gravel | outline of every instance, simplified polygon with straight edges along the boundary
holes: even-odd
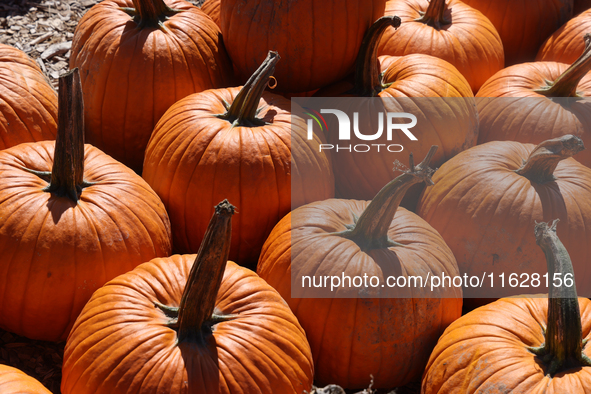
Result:
[[[53,86],[57,89],[59,76],[67,71],[74,32],[80,18],[93,6],[100,0],[0,0],[0,43],[13,46],[23,51],[35,60],[50,80]],[[188,0],[192,3],[199,6],[204,0]]]

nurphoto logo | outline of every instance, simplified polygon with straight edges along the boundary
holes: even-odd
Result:
[[[335,109],[320,109],[320,112],[306,107],[307,112],[304,113],[310,117],[307,121],[307,139],[312,141],[314,133],[314,124],[315,122],[323,133],[328,132],[328,125],[322,114],[330,114],[335,115],[338,123],[338,137],[339,141],[351,141],[351,128],[356,139],[363,141],[375,141],[382,137],[385,128],[386,132],[387,141],[392,141],[393,131],[401,131],[412,141],[417,141],[416,136],[409,130],[417,124],[417,119],[415,115],[408,113],[390,113],[378,112],[378,130],[372,134],[365,134],[361,132],[359,124],[359,112],[353,112],[353,127],[351,127],[351,121],[349,115],[343,111]],[[379,152],[380,148],[384,148],[394,153],[403,151],[403,146],[399,144],[360,144],[348,145],[320,144],[319,151],[335,149],[337,152],[341,150],[360,152],[368,152],[375,149]],[[400,119],[406,119],[411,122],[400,123]]]

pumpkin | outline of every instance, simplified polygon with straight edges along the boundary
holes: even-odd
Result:
[[[583,12],[591,8],[591,1],[589,0],[574,0],[574,8],[573,15],[578,15]]]
[[[378,54],[383,55],[400,56],[416,53],[431,55],[447,61],[456,67],[469,83],[475,94],[485,81],[504,67],[504,54],[501,39],[492,23],[480,12],[458,0],[391,0],[386,3],[385,15],[395,15],[401,18],[402,24],[397,30],[387,29],[380,40]]]
[[[377,21],[368,32],[360,51],[353,80],[340,82],[317,92],[315,96],[330,97],[348,96],[363,97],[380,97],[382,100],[352,100],[350,108],[345,113],[367,113],[366,105],[374,108],[375,112],[410,113],[416,116],[418,124],[411,130],[418,140],[412,142],[403,132],[393,133],[390,140],[385,133],[372,143],[397,144],[418,155],[425,155],[433,144],[442,144],[433,161],[433,165],[438,166],[460,152],[476,144],[478,129],[478,118],[472,92],[469,84],[453,65],[436,57],[420,54],[414,54],[398,57],[381,56],[378,61],[377,53],[380,37],[386,30],[400,25],[400,19],[395,16],[386,16]],[[397,161],[407,163],[407,152],[390,152],[385,148],[377,152],[362,154],[345,150],[333,151],[333,160],[337,193],[342,198],[369,200],[391,179],[391,163]],[[413,210],[423,186],[417,185],[406,194],[403,206]],[[375,130],[379,128],[376,116],[369,119],[363,118],[359,123],[368,125],[367,130]],[[344,142],[338,141],[338,133],[327,133],[328,143],[336,146]],[[352,134],[350,145],[369,143]],[[338,126],[329,125],[329,130],[338,130]]]
[[[201,6],[201,10],[211,18],[215,22],[217,26],[221,28],[220,17],[220,0],[205,0]]]
[[[279,294],[253,272],[227,260],[230,246],[232,205],[224,201],[217,205],[198,255],[178,255],[150,261],[111,281],[95,293],[76,322],[65,347],[61,390],[63,394],[119,394],[131,392],[185,394],[199,393],[216,394],[269,394],[274,393],[299,394],[312,389],[313,367],[309,345],[304,331]]]
[[[591,10],[588,10],[570,20],[547,39],[539,50],[536,59],[538,61],[544,61],[557,62],[571,64],[577,60],[585,50],[585,42],[584,38],[585,34],[591,31]]]
[[[319,90],[313,90],[315,91],[306,92],[292,93],[286,92],[288,93],[278,93],[282,96],[289,100],[293,99],[291,98],[307,97],[311,97]]]
[[[512,273],[532,275],[543,273],[543,255],[531,237],[524,236],[536,221],[548,221],[552,218],[560,218],[564,223],[565,245],[571,252],[574,267],[582,285],[579,289],[584,294],[591,294],[591,272],[588,268],[588,257],[591,253],[591,205],[587,204],[591,190],[591,170],[576,161],[572,156],[583,149],[583,142],[577,136],[568,135],[545,141],[537,146],[507,141],[496,141],[476,146],[458,155],[443,165],[434,176],[435,186],[425,190],[419,201],[416,212],[439,232],[456,257],[462,275],[475,276],[504,274],[507,280]],[[487,278],[481,287],[464,287],[465,305],[469,308],[487,302],[479,299],[515,295],[523,290],[519,287],[500,287],[498,282],[494,287]]]
[[[57,124],[57,94],[53,89],[37,64],[23,52],[8,45],[0,44],[0,149],[5,149],[21,143],[55,139]]]
[[[306,124],[302,119],[291,115],[291,102],[280,96],[264,92],[279,59],[278,53],[270,52],[267,58],[243,88],[212,90],[189,96],[173,105],[156,126],[147,148],[143,177],[162,199],[170,214],[175,248],[184,253],[196,253],[207,228],[206,211],[224,196],[240,202],[240,209],[233,223],[233,236],[230,258],[242,265],[255,266],[263,243],[275,224],[293,207],[334,196],[334,180],[330,159],[325,152],[319,152],[320,137],[316,136],[310,141],[306,140]]]
[[[353,287],[346,278],[376,276],[383,285],[389,276],[401,277],[405,280],[414,275],[425,278],[428,272],[434,276],[458,274],[455,258],[436,231],[416,215],[398,206],[404,194],[414,183],[431,183],[429,163],[435,151],[431,149],[424,161],[391,181],[370,201],[331,199],[298,207],[279,222],[265,243],[258,266],[258,274],[278,291],[287,302],[307,333],[314,359],[316,382],[321,385],[333,383],[349,389],[367,388],[371,381],[373,389],[403,385],[420,377],[431,351],[445,327],[460,316],[462,307],[461,288],[436,289],[432,292],[427,288],[406,289],[369,286]],[[345,287],[335,283],[337,292],[301,284],[306,276],[320,277],[341,276]]]
[[[561,63],[547,62],[535,62],[513,66],[499,72],[488,81],[477,94],[477,102],[480,120],[479,143],[497,140],[511,140],[526,143],[540,143],[545,140],[568,134],[579,136],[587,146],[591,145],[591,103],[587,100],[582,100],[578,98],[591,96],[591,34],[585,37],[587,47],[579,59],[570,66]],[[591,168],[591,149],[577,156],[577,160]]]
[[[533,394],[560,393],[579,394],[588,393],[591,386],[591,349],[584,344],[591,338],[591,300],[577,297],[572,265],[567,250],[556,235],[556,220],[553,224],[542,223],[535,225],[535,240],[546,255],[549,278],[561,278],[562,285],[551,279],[548,297],[531,297],[505,298],[471,312],[452,323],[441,337],[430,358],[422,382],[422,394],[522,393]]]
[[[5,365],[0,365],[0,391],[4,394],[52,394],[48,389],[43,386],[40,382],[23,372],[15,368]]]
[[[384,14],[386,0],[313,0],[289,1],[264,0],[258,1],[235,0],[226,0],[221,2],[220,15],[222,33],[226,47],[240,79],[244,81],[255,71],[270,49],[277,52],[285,59],[276,71],[278,92],[305,92],[314,90],[338,81],[353,71],[354,63],[364,35],[373,22]]]
[[[162,202],[144,181],[131,170],[92,146],[84,145],[82,96],[78,71],[74,71],[60,80],[57,140],[21,144],[0,152],[0,253],[3,257],[0,261],[0,328],[29,338],[53,341],[64,340],[79,313],[94,291],[111,279],[154,257],[166,256],[171,253],[171,234],[169,220]]]
[[[219,29],[200,9],[183,0],[168,0],[168,5],[162,0],[107,0],[98,4],[88,11],[80,21],[74,34],[70,66],[80,68],[84,94],[86,134],[88,142],[135,170],[141,173],[145,148],[156,123],[169,107],[177,101],[191,94],[209,89],[232,85],[233,75],[231,63],[224,48]]]
[[[505,67],[520,63],[533,61],[540,46],[545,40],[572,17],[573,7],[573,0],[464,0],[463,2],[481,12],[490,20],[497,30],[502,40],[505,56]]]

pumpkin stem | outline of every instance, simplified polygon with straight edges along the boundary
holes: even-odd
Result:
[[[219,321],[219,314],[214,314],[216,298],[221,284],[229,254],[231,235],[231,218],[236,209],[226,199],[215,207],[215,211],[201,244],[195,261],[191,269],[178,311],[178,342],[185,340],[202,341],[204,335],[211,326],[206,323],[213,319]]]
[[[580,97],[577,93],[577,86],[585,75],[591,71],[591,34],[587,33],[584,37],[585,43],[585,49],[579,58],[563,73],[553,82],[547,81],[547,86],[534,90],[534,91],[547,97]]]
[[[355,85],[352,93],[361,97],[373,97],[383,90],[378,59],[378,44],[381,37],[388,27],[398,28],[401,23],[401,19],[397,16],[384,16],[379,19],[369,28],[364,37],[356,60],[355,75]]]
[[[133,0],[133,4],[135,8],[120,8],[134,18],[133,19],[139,29],[151,27],[152,28],[160,28],[164,27],[163,22],[172,16],[183,11],[170,8],[165,4],[163,0]]]
[[[390,182],[381,189],[364,211],[354,225],[350,226],[348,230],[335,234],[354,241],[363,251],[367,251],[401,245],[388,238],[388,230],[402,199],[409,188],[415,184],[424,182],[428,185],[434,185],[431,176],[434,171],[428,166],[438,147],[433,145],[421,163],[415,166],[412,153],[410,156],[410,169]]]
[[[277,63],[280,59],[279,53],[270,50],[266,59],[261,65],[253,74],[242,88],[225,114],[218,117],[228,121],[235,126],[241,126],[252,127],[261,126],[266,123],[262,120],[257,118],[259,104],[263,93],[269,82],[269,80],[273,75]]]
[[[548,322],[545,332],[545,342],[541,347],[529,349],[534,353],[542,358],[547,367],[547,374],[551,376],[558,372],[566,369],[584,366],[591,366],[591,360],[583,353],[584,343],[582,337],[582,325],[579,304],[574,278],[574,270],[568,252],[556,234],[557,218],[552,224],[542,223],[536,223],[535,228],[536,243],[542,248],[546,257],[550,284],[548,300]]]
[[[84,139],[83,98],[79,72],[76,68],[59,78],[58,109],[58,124],[54,155],[54,161],[50,177],[49,184],[44,190],[60,197],[67,197],[76,203],[79,199],[83,188],[90,185],[83,180],[84,166]]]
[[[430,2],[426,12],[422,13],[420,18],[416,19],[416,21],[426,24],[438,30],[444,26],[448,25],[452,22],[445,18],[445,12],[447,8],[445,0],[430,0]]]
[[[536,183],[543,183],[556,180],[553,174],[559,162],[572,156],[585,149],[583,142],[580,138],[572,135],[566,135],[558,138],[547,140],[539,144],[530,154],[527,160],[524,161],[522,167],[515,171],[517,173]]]

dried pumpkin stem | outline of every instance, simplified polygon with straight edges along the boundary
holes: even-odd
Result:
[[[49,185],[45,190],[60,197],[67,197],[76,202],[80,197],[83,187],[86,185],[83,178],[84,168],[84,135],[83,100],[79,72],[77,68],[59,78],[58,114],[58,125],[53,164]]]
[[[428,185],[434,185],[431,176],[434,171],[428,166],[437,149],[437,146],[432,146],[425,158],[421,163],[415,166],[411,155],[410,161],[411,165],[410,169],[390,182],[381,189],[351,228],[340,233],[336,234],[353,241],[364,251],[384,248],[400,245],[388,238],[388,230],[403,197],[410,187],[416,184],[425,182]]]
[[[577,93],[577,87],[583,77],[591,71],[591,34],[585,34],[584,38],[585,44],[585,48],[581,56],[563,73],[553,82],[547,82],[547,86],[542,87],[534,91],[547,97],[580,97]]]
[[[397,16],[384,16],[379,19],[369,28],[364,37],[356,60],[355,77],[355,85],[352,93],[356,96],[365,97],[374,97],[383,89],[378,59],[378,44],[383,34],[388,27],[398,28],[401,23],[401,19]]]
[[[173,9],[167,6],[163,0],[133,0],[134,8],[122,8],[123,11],[127,12],[130,16],[134,17],[134,20],[137,24],[139,29],[150,27],[153,28],[159,28],[164,27],[162,23],[169,18],[169,17],[183,11]]]
[[[221,284],[229,254],[231,237],[231,218],[236,209],[226,199],[215,207],[215,211],[205,234],[195,261],[191,269],[178,311],[178,341],[188,340],[201,341],[208,322],[220,316],[214,314],[216,298]]]
[[[446,4],[446,0],[430,0],[430,2],[426,12],[423,13],[421,17],[416,20],[417,21],[428,25],[438,30],[444,26],[448,25],[452,22],[445,18]]]
[[[269,51],[267,58],[248,80],[237,95],[226,113],[218,117],[233,123],[234,126],[246,126],[248,127],[264,125],[266,123],[256,117],[260,101],[263,93],[268,84],[269,80],[273,75],[277,63],[280,59],[279,53],[273,51]]]
[[[566,135],[555,139],[547,140],[538,145],[530,154],[527,160],[524,160],[522,167],[515,171],[517,173],[536,183],[543,183],[556,180],[553,174],[559,162],[572,156],[585,149],[583,142],[580,138],[572,135]]]
[[[552,375],[565,369],[584,366],[591,366],[591,361],[583,352],[582,326],[578,298],[574,278],[574,270],[568,252],[556,234],[557,219],[552,224],[542,223],[536,224],[535,229],[536,242],[542,249],[546,256],[549,278],[548,315],[548,322],[545,332],[545,342],[541,347],[529,349],[534,353],[542,358],[547,367],[547,375]],[[560,277],[560,283],[555,279]]]

